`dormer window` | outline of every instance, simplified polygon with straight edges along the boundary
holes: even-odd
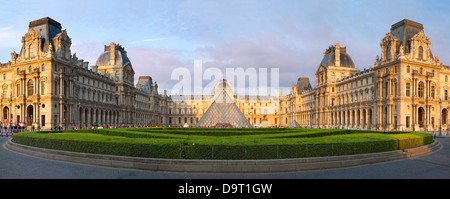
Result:
[[[33,44],[30,44],[29,47],[29,52],[28,50],[29,54],[28,56],[29,58],[34,57],[34,49]]]
[[[119,73],[117,70],[115,73],[115,80],[116,82],[119,81]]]
[[[390,48],[389,45],[386,49],[386,60],[390,60],[391,59],[390,54]]]
[[[423,50],[422,46],[419,46],[418,53],[418,57],[419,59],[423,59]]]

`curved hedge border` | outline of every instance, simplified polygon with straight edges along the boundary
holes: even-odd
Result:
[[[146,137],[153,142],[149,143],[111,142],[88,141],[72,140],[63,140],[43,138],[29,136],[25,133],[14,134],[13,139],[15,143],[36,147],[68,151],[99,154],[154,158],[183,159],[202,159],[225,160],[245,160],[268,159],[278,159],[327,156],[346,155],[402,150],[421,146],[429,144],[433,142],[433,138],[431,134],[419,134],[424,137],[412,139],[401,139],[382,141],[347,143],[315,144],[283,145],[249,145],[245,146],[239,145],[234,146],[212,145],[193,145],[188,143],[179,138],[163,135],[159,137],[155,135],[143,133],[130,133],[125,131],[115,130],[86,130],[85,132],[94,133],[111,136],[123,136],[132,139]],[[166,144],[155,144],[160,138],[170,138]],[[335,131],[336,134],[346,133],[350,133],[354,131]],[[287,135],[281,138],[292,138]],[[307,132],[304,136],[308,136]],[[326,132],[327,135],[331,133]]]

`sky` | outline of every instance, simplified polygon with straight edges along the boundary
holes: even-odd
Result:
[[[76,54],[78,58],[89,62],[92,67],[106,46],[113,42],[124,46],[135,72],[135,81],[140,76],[150,76],[158,85],[160,94],[165,90],[169,91],[180,81],[170,77],[179,68],[184,68],[191,72],[193,78],[194,60],[202,60],[203,69],[216,68],[225,72],[227,68],[257,69],[266,68],[269,72],[275,68],[279,68],[279,86],[284,95],[288,93],[292,84],[300,77],[309,77],[311,84],[315,86],[315,73],[323,57],[323,53],[328,47],[337,43],[346,47],[356,66],[360,70],[373,66],[375,58],[381,52],[380,41],[390,29],[391,25],[404,19],[412,20],[423,24],[425,35],[431,39],[431,51],[446,65],[450,65],[450,11],[450,2],[443,0],[424,1],[420,0],[369,0],[317,0],[313,1],[291,0],[222,0],[134,1],[91,1],[77,0],[55,1],[39,0],[41,1],[3,0],[0,15],[0,63],[8,62],[12,51],[21,52],[21,38],[28,30],[29,22],[46,16],[60,22],[72,40],[71,52]],[[202,84],[209,83],[203,79]]]

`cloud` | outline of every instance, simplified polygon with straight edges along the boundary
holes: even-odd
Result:
[[[215,68],[220,70],[226,78],[226,68],[236,69],[241,68],[244,70],[251,68],[255,69],[259,76],[260,68],[267,69],[267,82],[269,87],[271,79],[269,74],[273,68],[279,68],[280,82],[281,89],[290,87],[293,81],[294,83],[299,76],[304,76],[300,67],[302,64],[302,60],[298,58],[298,52],[289,44],[275,35],[264,35],[256,38],[237,37],[224,40],[215,44],[201,46],[196,48],[195,53],[195,59],[203,61],[202,68],[203,70],[201,75],[203,88],[206,88],[214,80],[203,80],[208,69]],[[185,61],[180,58],[180,53],[175,50],[162,48],[154,48],[146,46],[132,46],[126,49],[135,71],[135,76],[137,81],[138,76],[151,76],[153,80],[158,82],[159,90],[160,93],[166,89],[170,95],[172,87],[180,81],[176,80],[171,80],[171,74],[179,68],[181,68],[190,74],[192,93],[195,93],[194,84],[194,73],[194,60],[189,60]],[[246,85],[247,92],[252,89],[248,83]],[[287,93],[287,89],[284,89],[283,93]],[[207,94],[208,90],[202,93]]]
[[[154,48],[143,46],[133,46],[126,49],[127,50],[127,54],[132,64],[133,68],[135,72],[135,80],[138,80],[138,76],[151,76],[153,81],[156,81],[158,85],[158,90],[161,94],[166,89],[170,95],[170,89],[178,82],[171,79],[171,75],[173,71],[177,68],[186,68],[191,69],[193,66],[193,62],[187,62],[180,59],[176,51],[169,49],[158,48]]]
[[[159,41],[169,39],[167,38],[149,38],[151,39],[146,39],[142,40],[132,41],[131,44],[133,44],[145,42]]]
[[[20,38],[21,38],[19,34],[17,34],[17,32],[13,30],[13,26],[7,26],[5,27],[0,27],[0,43],[3,47],[7,46],[10,47],[14,47],[20,44]]]
[[[279,85],[282,87],[290,87],[292,82],[296,81],[297,78],[304,75],[301,69],[302,64],[302,60],[298,58],[298,54],[297,50],[279,36],[270,34],[252,38],[236,37],[221,41],[213,45],[205,45],[196,49],[197,59],[208,60],[203,65],[204,68],[215,67],[225,72],[227,67],[233,69],[242,68],[245,70],[253,68],[260,76],[259,69],[262,68],[267,68],[267,80],[270,85],[270,72],[275,68],[279,68]],[[254,89],[249,87],[248,87],[245,89]]]
[[[79,42],[75,41],[71,46],[71,53],[75,55],[75,52],[78,59],[82,59],[89,62],[89,66],[92,66],[96,64],[97,59],[103,51],[104,49],[104,44],[100,42],[94,41],[85,41]]]

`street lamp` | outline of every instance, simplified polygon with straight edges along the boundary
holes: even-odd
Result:
[[[78,105],[78,110],[79,114],[78,119],[79,121],[78,130],[82,129],[81,128],[81,117],[82,117],[81,113],[82,115],[81,110],[81,103],[79,100]]]
[[[449,133],[449,125],[448,114],[449,106],[447,106],[447,116],[446,114],[447,117],[446,118],[447,122],[446,120],[447,128],[447,133],[446,134],[448,137]]]
[[[312,105],[309,105],[310,109],[310,128],[312,128],[312,117],[313,119],[312,112]]]
[[[251,106],[251,123],[253,129],[253,106]]]
[[[441,130],[442,126],[442,110],[441,113],[440,125],[439,130],[439,136],[442,136],[442,128]],[[439,101],[440,106],[440,110],[442,106],[442,96]]]

